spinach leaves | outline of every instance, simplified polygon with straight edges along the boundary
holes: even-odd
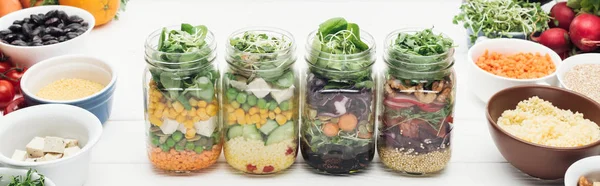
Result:
[[[161,91],[169,100],[181,102],[185,109],[189,110],[191,107],[188,101],[191,96],[209,102],[213,101],[215,90],[214,86],[219,78],[219,74],[210,62],[214,59],[214,53],[213,48],[207,42],[207,37],[209,33],[207,27],[203,25],[193,26],[185,23],[181,25],[180,30],[170,30],[163,28],[160,34],[157,47],[157,52],[149,59],[154,66],[150,68],[150,72],[154,80]]]
[[[349,23],[343,18],[332,18],[319,25],[319,28],[313,40],[312,50],[309,54],[309,62],[313,68],[310,69],[317,75],[332,81],[355,83],[361,82],[367,80],[371,74],[370,67],[374,61],[374,57],[372,53],[360,54],[369,50],[369,45],[362,41],[360,27],[354,23]]]

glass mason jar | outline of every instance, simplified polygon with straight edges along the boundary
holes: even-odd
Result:
[[[280,29],[255,27],[243,29],[235,32],[229,37],[229,43],[226,48],[226,60],[229,65],[223,79],[224,91],[224,112],[223,117],[226,139],[224,146],[224,152],[226,160],[230,166],[242,172],[254,174],[269,174],[279,172],[286,169],[292,165],[296,159],[298,146],[298,137],[299,103],[298,99],[299,87],[294,65],[296,58],[296,50],[293,36],[288,32]]]
[[[308,68],[305,87],[301,129],[301,147],[303,157],[307,164],[321,172],[332,174],[344,174],[353,173],[364,169],[369,165],[373,158],[375,150],[374,130],[376,110],[376,90],[377,78],[372,69],[376,59],[375,52],[375,42],[371,35],[361,29],[360,34],[361,40],[368,45],[368,49],[354,54],[334,54],[323,51],[326,44],[321,43],[319,38],[316,38],[317,31],[311,33],[308,37],[306,59],[308,63]]]
[[[451,156],[451,132],[453,128],[453,120],[455,100],[456,82],[455,73],[453,69],[454,61],[453,55],[455,51],[453,47],[441,54],[422,56],[407,53],[397,49],[394,44],[400,33],[412,34],[419,31],[413,30],[399,30],[390,34],[386,39],[384,54],[384,60],[387,66],[384,75],[382,103],[382,121],[379,127],[378,151],[381,160],[388,168],[411,175],[421,175],[439,172],[447,166]]]
[[[170,172],[188,172],[203,169],[215,163],[220,155],[222,144],[222,135],[219,123],[219,96],[220,76],[216,61],[216,44],[212,32],[207,32],[205,36],[205,44],[200,50],[184,53],[167,53],[157,50],[162,29],[151,34],[145,43],[145,59],[147,63],[146,72],[143,79],[144,87],[147,150],[150,161],[156,168]],[[179,27],[169,27],[168,30],[175,30]]]

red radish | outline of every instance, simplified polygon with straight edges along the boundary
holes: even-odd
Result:
[[[569,27],[576,14],[575,13],[571,8],[567,6],[567,2],[561,2],[556,4],[551,8],[550,12],[550,16],[554,18],[554,19],[550,21],[549,25],[552,27],[557,27],[562,28],[569,31]],[[558,25],[555,25],[557,21]]]
[[[569,37],[569,33],[565,29],[559,28],[552,28],[543,32],[539,37],[531,36],[532,40],[541,44],[551,49],[557,53],[557,54],[561,55],[568,52],[571,48],[571,43]]]
[[[570,34],[571,40],[578,48],[584,52],[590,52],[596,50],[600,45],[600,17],[592,14],[586,13],[582,13],[575,18],[572,22],[570,26]]]

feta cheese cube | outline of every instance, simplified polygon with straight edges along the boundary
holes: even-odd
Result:
[[[284,101],[289,99],[294,95],[294,91],[295,87],[293,86],[288,87],[290,88],[284,89],[276,89],[270,92],[271,95],[279,104]]]
[[[64,153],[65,147],[63,138],[48,136],[47,136],[44,141],[44,145],[43,152],[46,153]]]
[[[24,161],[27,162],[41,162],[45,161],[43,157],[39,157],[41,158],[28,158]]]
[[[15,150],[15,152],[13,154],[11,159],[18,161],[25,161],[28,157],[28,155],[26,151],[19,150]]]
[[[184,124],[179,124],[178,129],[176,129],[184,134],[186,134],[187,130],[187,129]]]
[[[209,120],[196,122],[194,125],[194,128],[196,128],[196,133],[206,137],[211,137],[217,126],[216,127],[215,117],[211,117]]]
[[[67,157],[72,156],[79,152],[81,149],[77,146],[73,147],[70,147],[65,149],[64,152],[63,157]]]
[[[264,79],[260,78],[256,78],[256,79],[249,83],[248,86],[248,91],[252,92],[257,98],[263,98],[266,96],[270,93],[271,87]]]
[[[40,137],[36,137],[30,141],[26,146],[26,150],[29,155],[29,157],[36,158],[42,157],[44,154],[43,152],[45,143],[45,139]]]
[[[76,146],[79,146],[78,141],[77,139],[64,139],[65,148]]]
[[[172,134],[178,129],[179,123],[177,121],[169,119],[165,119],[163,123],[160,127],[161,131],[165,134],[170,135],[168,134]]]
[[[43,157],[44,161],[51,161],[56,160],[62,158],[63,154],[52,153],[48,153]]]

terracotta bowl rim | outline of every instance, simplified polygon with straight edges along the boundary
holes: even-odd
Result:
[[[582,94],[569,90],[551,86],[543,85],[519,85],[521,86],[516,86],[505,89],[500,91],[492,96],[486,106],[486,117],[490,125],[503,134],[515,140],[527,145],[548,150],[559,151],[563,151],[584,150],[595,147],[600,145],[600,140],[583,146],[575,147],[557,147],[542,145],[526,141],[519,138],[511,134],[503,129],[497,125],[496,121],[492,120],[490,113],[491,105],[492,101],[496,99],[501,95],[506,92],[512,91],[516,89],[523,89],[538,88],[545,89],[553,91],[557,91],[563,94],[571,94],[577,97],[581,97],[587,101],[593,103],[598,111],[600,113],[600,104],[590,98],[587,97]]]

